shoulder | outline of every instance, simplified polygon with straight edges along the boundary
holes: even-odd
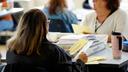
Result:
[[[116,13],[121,13],[121,14],[125,13],[126,15],[126,12],[124,10],[120,9],[119,9],[114,12]]]
[[[43,41],[41,44],[41,48],[44,47],[48,49],[52,49],[61,48],[49,41]]]
[[[50,43],[44,44],[45,46],[44,45],[45,49],[47,49],[48,51],[46,52],[51,52],[51,53],[58,62],[65,62],[71,60],[71,58],[69,54],[64,51],[66,50],[64,50],[58,46],[49,42]],[[46,47],[47,45],[47,48]],[[44,49],[43,48],[43,50],[44,50]],[[46,51],[46,50],[45,50],[45,51]]]
[[[116,10],[113,14],[113,16],[124,17],[122,18],[127,17],[127,13],[123,10],[121,9]]]
[[[45,13],[48,13],[48,7],[45,7],[41,10]]]
[[[48,41],[46,42],[42,42],[41,47],[41,49],[42,47],[44,51],[45,49],[55,53],[59,53],[60,52],[65,53],[65,51],[61,48],[55,44],[52,43]]]
[[[64,12],[67,13],[73,13],[73,12],[67,9],[65,9]]]
[[[96,17],[96,13],[94,11],[89,13],[85,16],[85,17],[89,19],[94,18]]]
[[[96,13],[93,11],[89,13],[85,15],[85,16],[82,22],[84,24],[91,24],[89,23],[94,21],[96,17]]]
[[[75,15],[73,12],[67,9],[66,8],[63,12],[63,14],[71,15]]]

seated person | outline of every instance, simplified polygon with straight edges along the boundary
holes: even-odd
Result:
[[[11,15],[10,14],[2,17],[0,17],[0,31],[11,30],[13,29],[13,23]]]
[[[127,21],[127,15],[124,11],[119,8],[120,4],[120,0],[93,0],[93,3],[95,12],[93,12],[87,15],[83,23],[84,26],[88,26],[90,29],[91,33],[102,34],[106,34],[111,35],[112,32],[116,32],[125,33],[128,31],[128,29],[124,30],[124,27],[127,26],[128,22]]]
[[[11,30],[13,27],[13,21],[11,15],[12,14],[6,14],[8,15],[0,16],[0,31],[9,30]],[[8,5],[8,2],[5,0],[3,0],[1,1],[2,5],[2,10],[6,9],[10,9],[11,7],[11,3],[10,1]]]
[[[71,64],[70,69],[73,70],[72,66],[72,60],[70,56],[61,48],[53,44],[47,40],[46,36],[48,32],[48,28],[47,19],[45,15],[41,10],[37,9],[33,9],[25,13],[21,19],[19,24],[18,25],[18,29],[17,27],[16,33],[9,41],[8,39],[7,45],[8,49],[6,57],[7,63],[7,65],[4,72],[43,72],[43,71],[40,70],[47,70],[44,72],[61,72],[65,69],[67,71],[64,71],[65,72],[69,72],[68,71],[69,68],[61,67],[60,63],[61,64],[67,64],[68,66],[68,63]],[[79,57],[79,61],[85,63],[87,60],[87,56],[83,53],[81,53]],[[33,71],[33,68],[37,68],[37,70],[35,71]],[[23,71],[25,68],[26,68],[26,70],[25,71]],[[32,68],[29,67],[33,66]],[[27,69],[29,69],[30,68],[30,70],[28,70]],[[60,70],[62,71],[57,71]],[[67,65],[66,67],[68,67]],[[59,69],[60,68],[62,69]],[[14,71],[13,70],[14,68]]]
[[[48,6],[46,6],[43,10],[43,11],[47,16],[49,20],[54,19],[58,19],[63,20],[63,21],[67,28],[68,32],[73,32],[73,30],[71,24],[77,24],[78,20],[75,14],[74,14],[70,11],[67,9],[67,5],[65,0],[50,0],[48,4]]]

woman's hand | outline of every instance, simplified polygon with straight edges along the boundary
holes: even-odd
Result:
[[[85,63],[87,62],[88,58],[86,54],[82,52],[79,56],[79,59]]]

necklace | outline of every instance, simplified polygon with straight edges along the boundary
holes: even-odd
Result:
[[[98,29],[102,26],[104,22],[98,26],[96,25],[98,25],[98,21],[96,19],[95,26],[95,33],[96,33]]]
[[[99,28],[103,25],[106,20],[112,13],[113,12],[110,12],[103,22],[98,26],[96,25],[98,25],[98,21],[96,17],[95,26],[95,34],[97,32]]]

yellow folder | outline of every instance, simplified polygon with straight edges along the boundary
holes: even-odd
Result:
[[[89,27],[85,25],[72,24],[72,25],[74,32],[74,33],[78,34],[89,33],[89,34],[92,33],[90,27]]]
[[[83,48],[83,46],[87,44],[88,40],[82,39],[79,40],[73,44],[73,46],[69,49],[69,53],[72,55],[76,54],[77,52]]]

